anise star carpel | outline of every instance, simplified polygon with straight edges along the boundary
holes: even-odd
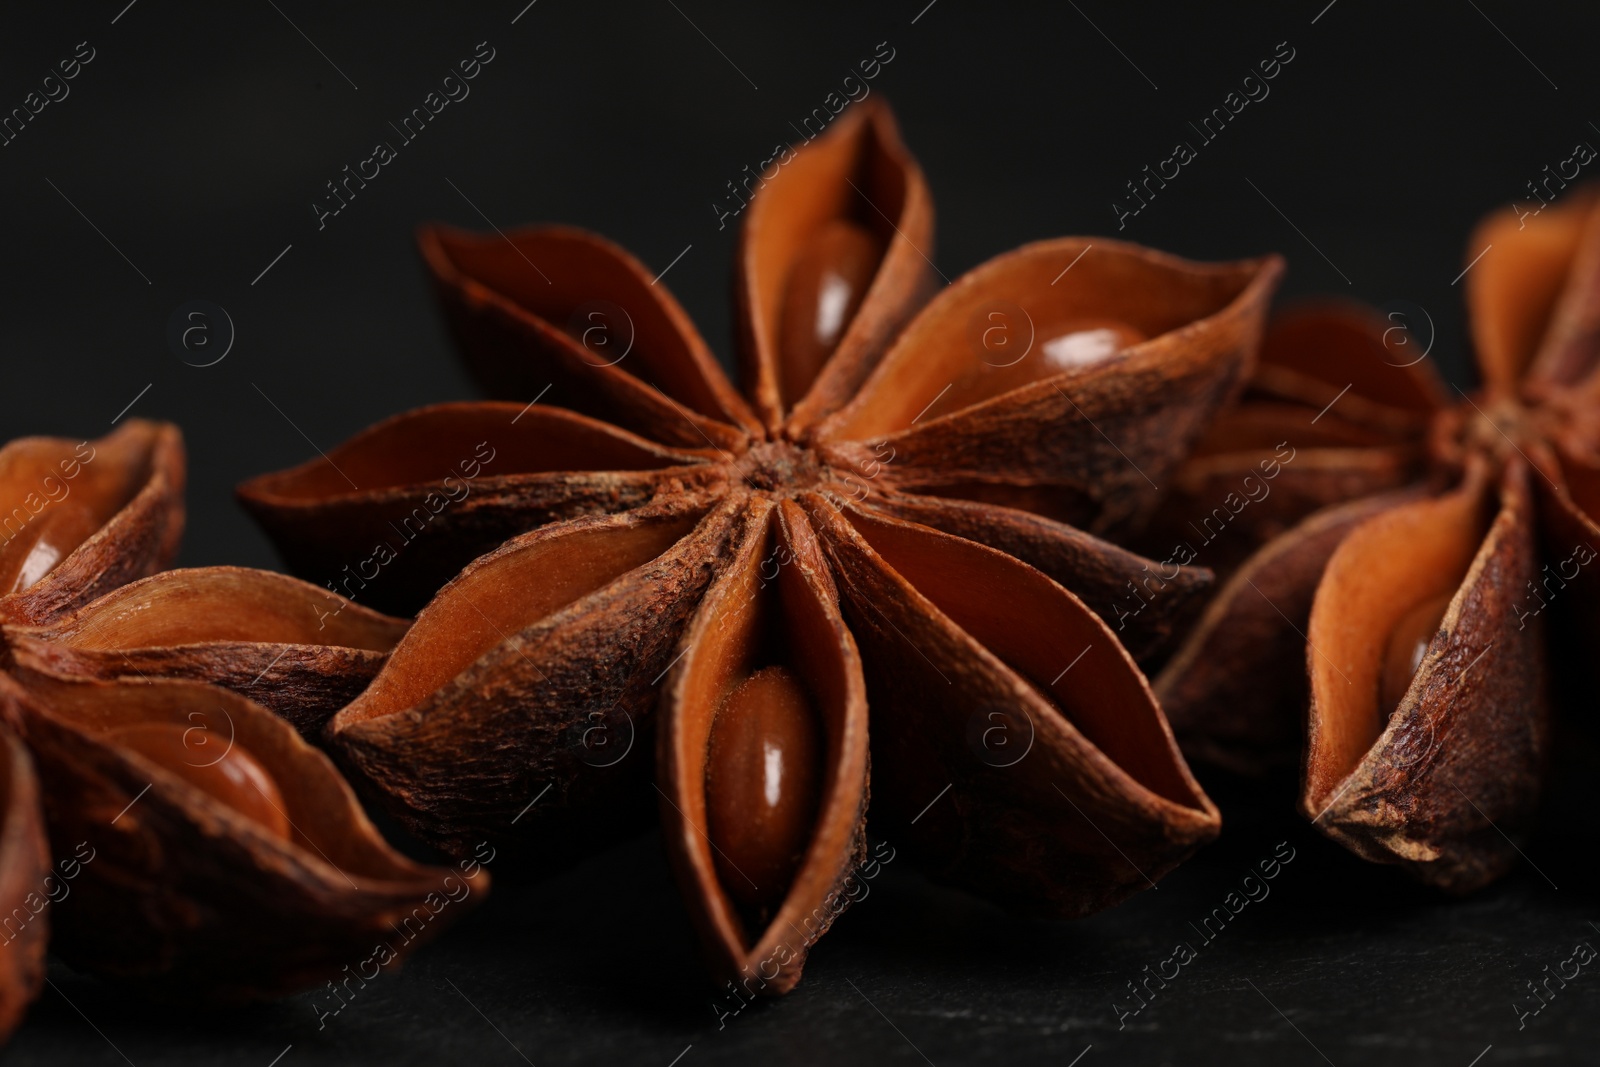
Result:
[[[1327,503],[1258,548],[1224,586],[1157,684],[1186,751],[1250,769],[1283,755],[1297,736],[1288,708],[1310,696],[1300,807],[1319,829],[1370,860],[1400,864],[1424,881],[1461,892],[1485,884],[1511,867],[1537,807],[1548,749],[1551,684],[1579,699],[1592,692],[1592,651],[1600,634],[1595,559],[1600,543],[1600,200],[1587,190],[1527,221],[1508,211],[1488,217],[1473,236],[1472,250],[1494,247],[1469,273],[1467,296],[1483,389],[1448,400],[1437,379],[1375,311],[1329,305],[1288,316],[1269,331],[1252,397],[1223,420],[1208,475],[1219,485],[1240,478],[1279,437],[1308,444],[1294,462],[1302,492],[1278,518]],[[1303,647],[1306,675],[1273,669],[1271,662]],[[1254,437],[1237,429],[1248,424],[1273,428]]]
[[[1135,658],[1153,652],[1210,576],[1184,567],[1167,571],[1097,536],[1140,515],[1207,419],[1245,377],[1280,264],[1276,258],[1204,266],[1105,239],[1043,241],[988,262],[927,300],[932,210],[925,183],[883,106],[857,106],[765,183],[745,213],[736,278],[743,394],[733,388],[680,307],[644,266],[607,241],[564,227],[482,236],[425,228],[422,249],[470,367],[509,403],[449,404],[396,417],[300,467],[247,482],[240,494],[300,570],[393,605],[426,600],[442,566],[466,567],[429,601],[370,688],[329,723],[328,742],[356,779],[414,832],[454,853],[474,840],[523,841],[543,864],[613,840],[658,804],[666,844],[715,973],[774,994],[795,985],[807,950],[837,914],[863,852],[870,752],[873,829],[941,879],[1027,910],[1073,917],[1104,907],[1149,884],[1218,832],[1219,817],[1186,768]]]
[[[134,419],[94,442],[34,436],[0,448],[0,917],[0,1035],[8,1034],[43,982],[46,941],[71,966],[172,996],[229,1001],[278,995],[334,979],[363,981],[450,922],[487,876],[415,864],[387,847],[330,761],[298,736],[288,719],[313,729],[362,690],[407,626],[287,576],[227,567],[164,571],[182,536],[184,457],[176,427]]]

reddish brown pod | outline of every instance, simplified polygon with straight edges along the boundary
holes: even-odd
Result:
[[[1311,503],[1327,503],[1274,537],[1268,527],[1248,532],[1260,544],[1225,584],[1158,684],[1188,752],[1249,770],[1295,755],[1301,733],[1292,707],[1307,706],[1300,809],[1322,831],[1369,860],[1402,865],[1424,881],[1458,892],[1480,887],[1510,869],[1533,823],[1549,758],[1551,694],[1562,693],[1582,715],[1593,686],[1593,640],[1600,631],[1594,563],[1600,542],[1600,326],[1593,294],[1600,279],[1600,197],[1584,189],[1528,220],[1507,209],[1484,220],[1470,242],[1474,254],[1493,246],[1466,278],[1470,321],[1483,387],[1451,399],[1378,313],[1347,306],[1310,308],[1282,319],[1246,400],[1214,426],[1211,440],[1232,442],[1205,459],[1217,477],[1234,476],[1252,455],[1247,445],[1273,438],[1320,441],[1331,418],[1344,442],[1306,449],[1313,462],[1295,484],[1312,487],[1273,520],[1291,521]],[[1296,648],[1304,650],[1304,673],[1273,666]],[[1253,438],[1239,428],[1252,422],[1272,429]]]
[[[314,736],[329,716],[360,693],[408,624],[356,605],[335,593],[279,574],[234,567],[163,570],[176,554],[183,523],[184,454],[176,426],[131,419],[115,432],[94,442],[42,437],[17,439],[0,448],[0,638],[12,657],[43,671],[99,678],[187,678],[235,688],[282,714]]]
[[[716,450],[707,439],[672,448],[575,412],[524,403],[447,403],[394,416],[300,467],[256,477],[238,488],[239,499],[272,536],[294,571],[324,584],[336,595],[409,616],[470,561],[529,529],[561,520],[643,506],[662,494],[690,491],[717,472],[706,463]]]
[[[131,419],[113,433],[91,442],[38,437],[16,439],[0,450],[0,622],[44,623],[121,585],[166,567],[176,554],[183,527],[184,456],[179,432],[173,425]]]
[[[280,714],[313,740],[331,715],[361,693],[409,626],[406,621],[385,616],[287,575],[236,567],[167,570],[120,588],[44,626],[0,626],[0,632],[17,660],[48,672],[106,679],[144,680],[178,678],[208,682],[232,689]]]
[[[1184,765],[1138,661],[1156,655],[1211,579],[1204,569],[1158,566],[1107,539],[1143,516],[1218,408],[1244,384],[1281,264],[1275,257],[1205,265],[1103,238],[1046,240],[995,258],[936,292],[930,192],[886,105],[871,99],[770,170],[743,216],[735,278],[741,388],[734,388],[657,274],[603,238],[561,226],[479,235],[426,227],[422,253],[469,368],[503,402],[451,406],[449,448],[424,448],[439,408],[399,417],[300,467],[250,481],[240,492],[294,565],[308,575],[353,564],[385,509],[424,497],[449,449],[536,433],[539,444],[426,525],[431,567],[464,567],[451,581],[413,568],[406,594],[437,590],[366,692],[329,721],[328,743],[364,790],[416,833],[457,853],[482,838],[548,862],[613,840],[654,809],[712,974],[756,994],[792,989],[810,948],[878,868],[865,864],[865,822],[936,877],[1023,910],[1074,917],[1108,906],[1149,884],[1218,833],[1219,817]]]
[[[388,949],[376,963],[391,966],[468,910],[487,890],[487,874],[416,865],[391,849],[375,830],[326,756],[305,743],[283,719],[226,690],[186,681],[108,682],[51,676],[14,665],[0,680],[0,697],[38,764],[51,840],[85,844],[90,851],[67,897],[52,909],[52,948],[77,969],[136,982],[147,993],[228,1001],[277,996],[316,985],[368,960],[378,945]]]
[[[24,438],[0,448],[0,812],[0,1030],[10,1032],[43,981],[46,943],[79,970],[132,981],[142,993],[228,1001],[279,996],[355,970],[391,966],[470,908],[488,887],[480,862],[439,869],[413,863],[387,847],[327,758],[300,739],[290,721],[313,733],[368,682],[408,625],[287,576],[229,567],[160,571],[175,553],[182,524],[183,452],[175,427],[132,419],[102,440]],[[282,717],[230,691],[199,682],[218,682],[271,701]]]

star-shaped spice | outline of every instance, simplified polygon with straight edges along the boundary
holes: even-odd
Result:
[[[184,456],[178,431],[169,425],[132,419],[102,440],[22,438],[0,450],[0,926],[0,1037],[10,1032],[43,982],[46,944],[75,968],[187,999],[231,1001],[284,994],[333,979],[366,981],[453,920],[488,883],[478,864],[456,871],[416,865],[386,846],[331,763],[267,706],[313,727],[362,690],[407,626],[284,575],[228,567],[160,571],[175,555],[183,523]]]
[[[520,842],[543,867],[635,828],[657,800],[667,847],[714,972],[770,994],[791,988],[863,859],[870,761],[873,829],[936,877],[1025,910],[1076,917],[1146,887],[1219,831],[1218,813],[1189,774],[1136,659],[1155,651],[1210,575],[1142,559],[1100,536],[1140,517],[1215,408],[1244,380],[1280,265],[1276,258],[1203,266],[1111,240],[1062,239],[1030,245],[979,266],[929,301],[930,195],[885,106],[859,104],[769,177],[745,211],[735,276],[743,395],[734,389],[665,285],[619,247],[579,230],[549,227],[480,237],[438,227],[422,230],[423,252],[466,360],[491,391],[516,401],[440,405],[393,418],[302,466],[247,482],[240,494],[298,572],[393,610],[426,605],[369,690],[330,720],[327,741],[358,783],[420,836],[456,854],[473,841]]]
[[[1547,759],[1551,684],[1578,701],[1592,693],[1600,519],[1600,196],[1585,190],[1529,219],[1509,210],[1487,217],[1473,236],[1467,294],[1482,389],[1449,395],[1397,322],[1359,306],[1324,304],[1289,314],[1269,330],[1256,379],[1243,405],[1222,417],[1182,478],[1188,489],[1174,517],[1250,470],[1275,440],[1300,444],[1287,492],[1239,542],[1260,544],[1222,589],[1157,685],[1187,751],[1248,769],[1295,756],[1301,734],[1291,709],[1309,704],[1300,807],[1320,830],[1371,861],[1400,864],[1424,881],[1462,892],[1483,885],[1511,867],[1537,807]]]

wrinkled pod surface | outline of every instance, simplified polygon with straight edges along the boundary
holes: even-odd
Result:
[[[937,877],[1022,910],[1082,916],[1144,887],[1217,833],[1218,816],[1185,767],[1138,662],[1154,658],[1198,606],[1211,572],[1149,560],[1110,540],[1145,514],[1214,411],[1243,385],[1281,264],[1276,258],[1203,265],[1103,238],[1046,240],[993,259],[936,293],[931,278],[932,198],[886,107],[876,98],[854,108],[766,181],[743,216],[734,283],[742,389],[734,387],[656,273],[601,237],[560,226],[481,236],[428,226],[419,242],[467,366],[503,402],[445,405],[400,415],[299,467],[251,480],[239,492],[298,571],[354,575],[339,594],[422,609],[367,691],[328,721],[327,743],[361,789],[418,835],[456,854],[483,838],[549,868],[657,818],[713,974],[768,994],[792,988],[810,946],[877,868],[863,856],[863,822]]]
[[[70,893],[52,909],[52,947],[75,968],[137,982],[141,989],[163,995],[231,1001],[278,996],[314,985],[378,956],[376,966],[391,965],[458,917],[487,889],[487,874],[416,865],[392,850],[375,830],[330,762],[276,715],[226,690],[191,682],[119,683],[66,678],[12,664],[0,678],[0,700],[37,761],[51,841],[88,850]]]

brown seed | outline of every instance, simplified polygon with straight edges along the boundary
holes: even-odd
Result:
[[[184,460],[180,434],[175,426],[130,418],[109,434],[93,442],[51,437],[23,437],[0,446],[0,621],[9,624],[45,624],[116,587],[166,568],[176,556],[183,523]]]
[[[268,771],[252,756],[236,744],[217,756],[217,740],[197,736],[203,729],[176,723],[145,722],[115,728],[106,736],[117,745],[138,753],[259,824],[279,838],[288,838],[290,827],[283,797]]]
[[[1035,376],[1040,377],[1085,367],[1111,357],[1123,349],[1148,339],[1145,332],[1126,322],[1108,318],[1082,318],[1056,324],[1047,331],[1048,336],[1041,344],[1039,366]]]
[[[1453,594],[1446,593],[1428,599],[1416,605],[1398,621],[1390,635],[1380,677],[1380,707],[1387,714],[1392,713],[1404,697],[1442,620]]]
[[[972,370],[957,380],[937,410],[945,413],[992,398],[1036,381],[1094,365],[1112,357],[1124,349],[1148,339],[1146,334],[1128,323],[1108,318],[1078,318],[1054,323],[1018,321],[1014,312],[989,311],[973,325],[973,339],[982,358]]]
[[[711,735],[706,785],[709,837],[716,846],[721,883],[738,902],[753,908],[775,907],[787,892],[809,841],[819,792],[822,746],[816,712],[798,678],[785,666],[766,666],[746,678],[728,694],[717,714]]]
[[[63,500],[38,514],[23,529],[21,534],[0,547],[0,595],[26,590],[48,574],[58,563],[98,530],[106,518],[92,508],[73,500]]]
[[[792,266],[788,276],[780,322],[780,346],[784,399],[791,404],[803,396],[855,315],[876,272],[883,253],[883,243],[867,229],[848,220],[836,219],[822,226]]]

